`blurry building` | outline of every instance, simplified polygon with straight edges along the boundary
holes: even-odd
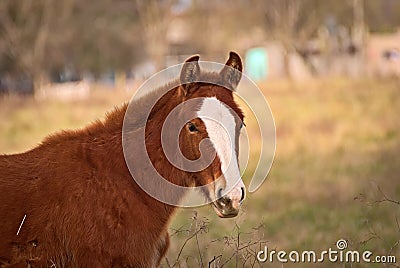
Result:
[[[372,76],[395,76],[400,77],[400,29],[397,33],[385,34],[372,34],[369,36],[366,51],[366,63],[367,73]]]

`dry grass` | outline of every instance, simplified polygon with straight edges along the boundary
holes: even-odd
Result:
[[[237,219],[219,219],[209,206],[192,209],[181,209],[171,223],[171,247],[162,266],[189,267],[197,266],[226,267],[248,267],[253,264],[255,251],[261,246],[289,251],[306,249],[320,251],[334,246],[337,240],[343,238],[348,240],[350,249],[368,249],[377,254],[395,254],[400,261],[399,247],[395,246],[400,237],[400,230],[396,219],[400,220],[400,205],[384,199],[400,200],[400,82],[395,80],[376,81],[364,80],[327,79],[309,81],[299,84],[280,81],[266,83],[261,86],[271,106],[277,125],[277,152],[273,167],[266,182],[256,193],[248,195],[242,212]],[[5,153],[19,152],[32,147],[49,133],[62,128],[76,128],[104,115],[105,111],[130,98],[125,94],[108,94],[98,93],[90,100],[71,103],[52,101],[35,102],[28,100],[13,99],[0,101],[0,152]],[[326,263],[322,267],[336,267],[339,265]],[[247,121],[248,130],[252,136],[251,122]]]

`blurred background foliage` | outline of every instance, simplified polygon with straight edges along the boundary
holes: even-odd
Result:
[[[211,2],[192,0],[100,0],[95,2],[74,0],[59,1],[51,0],[2,0],[0,4],[0,77],[29,77],[37,87],[49,80],[53,80],[65,69],[72,70],[81,76],[86,73],[98,75],[111,70],[125,71],[142,62],[150,60],[154,66],[154,70],[158,70],[169,65],[165,58],[168,54],[175,56],[199,53],[206,55],[217,55],[227,47],[241,51],[267,40],[279,40],[286,51],[303,50],[306,42],[317,35],[322,26],[332,29],[337,23],[351,31],[377,32],[396,32],[400,23],[400,2],[396,0],[353,0],[331,1],[307,0],[292,1],[288,0],[240,0],[234,1],[220,0]]]
[[[189,0],[99,0],[95,1],[65,0],[0,0],[0,153],[13,153],[25,151],[34,146],[48,134],[61,129],[77,128],[103,116],[105,111],[129,99],[142,81],[162,68],[180,63],[188,56],[199,53],[202,60],[224,62],[230,50],[237,50],[245,62],[245,72],[262,69],[250,61],[250,50],[260,48],[267,52],[269,65],[262,66],[266,76],[256,81],[269,103],[275,119],[277,135],[277,150],[273,166],[267,180],[257,192],[249,194],[239,218],[220,220],[209,206],[179,210],[170,227],[171,245],[162,267],[261,267],[255,260],[255,253],[266,245],[273,250],[324,250],[335,245],[337,239],[347,239],[350,249],[371,250],[374,254],[395,255],[399,262],[400,224],[400,122],[398,118],[400,113],[400,0],[347,0],[333,1],[311,0],[223,0],[211,1]],[[246,130],[252,142],[258,143],[256,124],[246,107]],[[365,264],[323,263],[316,267],[371,267]],[[244,175],[245,184],[249,181],[256,162],[251,162]],[[296,264],[288,267],[310,267],[310,264]],[[17,96],[19,92],[28,93],[24,98]],[[278,262],[267,266],[282,267]]]

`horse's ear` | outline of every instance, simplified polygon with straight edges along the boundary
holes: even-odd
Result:
[[[230,89],[235,90],[241,79],[242,75],[242,71],[243,67],[241,58],[238,54],[232,51],[229,54],[229,58],[226,63],[224,67],[221,71],[220,74],[222,77],[224,84],[226,84]]]
[[[187,59],[183,65],[180,75],[180,81],[182,85],[181,87],[183,88],[185,95],[188,93],[189,88],[192,83],[197,81],[200,76],[200,67],[198,61],[199,61],[199,57],[200,56],[196,55]]]

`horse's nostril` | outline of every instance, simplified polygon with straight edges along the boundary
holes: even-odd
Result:
[[[232,200],[230,198],[226,197],[223,197],[219,199],[219,203],[223,206],[231,206]]]
[[[217,199],[221,199],[222,197],[222,193],[223,189],[222,188],[219,188],[218,192],[217,190]]]
[[[241,187],[241,197],[240,202],[242,202],[244,200],[245,196],[245,188],[243,187]]]

